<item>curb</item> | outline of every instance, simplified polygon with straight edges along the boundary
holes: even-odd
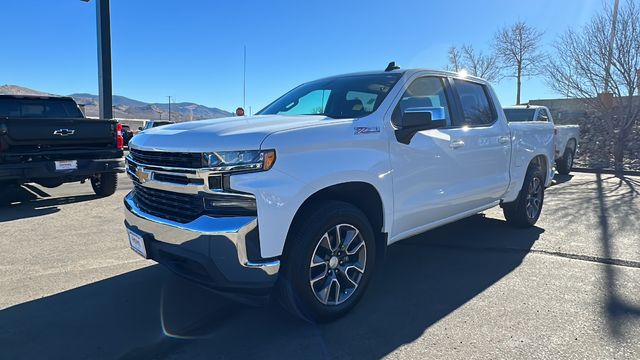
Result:
[[[570,170],[574,172],[587,173],[594,173],[611,174],[615,174],[617,173],[613,170],[607,169],[600,169],[582,168],[578,168],[574,167]],[[635,176],[640,176],[640,171],[626,170],[622,172],[624,175]]]

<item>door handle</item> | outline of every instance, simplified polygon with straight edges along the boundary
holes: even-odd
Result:
[[[452,140],[450,143],[450,148],[455,149],[464,147],[465,144],[463,140]]]
[[[510,141],[510,137],[508,136],[501,136],[498,138],[498,142],[501,144],[508,144]]]

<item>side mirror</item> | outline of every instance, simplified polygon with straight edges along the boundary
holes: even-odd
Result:
[[[143,129],[143,127],[138,127],[138,130],[142,131]]]
[[[396,132],[396,136],[399,142],[406,144],[409,144],[413,136],[420,131],[439,128],[446,126],[445,108],[441,107],[416,107],[412,108],[406,108],[402,113]]]

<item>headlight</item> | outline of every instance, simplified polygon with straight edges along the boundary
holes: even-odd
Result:
[[[247,151],[225,151],[208,153],[204,153],[204,163],[210,168],[222,171],[265,170],[269,170],[276,161],[275,150],[249,150]]]

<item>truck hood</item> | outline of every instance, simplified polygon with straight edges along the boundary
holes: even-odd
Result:
[[[323,116],[313,115],[303,116],[261,115],[250,117],[235,117],[195,121],[162,126],[144,131],[133,137],[130,142],[130,147],[142,150],[149,150],[185,152],[197,152],[259,149],[262,142],[267,136],[275,132],[325,124],[336,120]]]

